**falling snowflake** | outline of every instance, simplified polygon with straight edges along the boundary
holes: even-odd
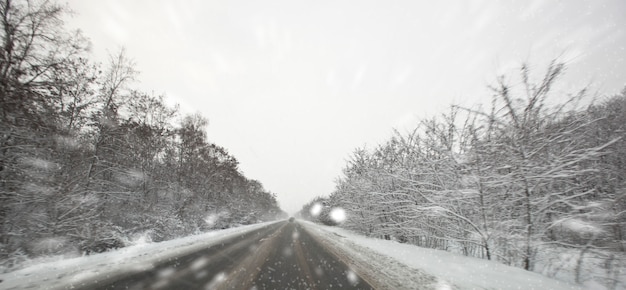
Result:
[[[201,257],[192,262],[192,263],[190,267],[192,270],[197,271],[198,271],[204,267],[209,263],[209,259],[206,257]]]
[[[320,203],[316,203],[310,208],[310,212],[313,217],[318,217],[321,212],[323,207]]]
[[[316,270],[314,270],[316,275],[318,276],[322,276],[324,273],[322,269],[321,270],[321,266],[320,268],[319,266],[314,269]]]
[[[346,270],[346,276],[349,282],[352,286],[356,286],[359,282],[359,279],[357,275],[352,270],[348,270],[347,272]]]
[[[219,218],[219,215],[215,214],[211,214],[204,218],[205,223],[210,227],[213,227],[216,223]]]
[[[333,208],[330,212],[330,218],[335,222],[339,224],[345,221],[346,219],[346,211],[341,208]]]
[[[205,289],[209,290],[217,288],[221,283],[225,281],[227,277],[226,273],[222,272],[221,272],[216,275],[213,278],[210,282],[205,285]]]
[[[289,257],[293,255],[293,251],[291,247],[285,247],[282,252],[282,255],[285,257]]]

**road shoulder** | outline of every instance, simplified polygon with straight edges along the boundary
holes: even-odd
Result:
[[[396,260],[354,243],[340,235],[326,230],[314,224],[304,221],[298,221],[307,232],[320,243],[325,246],[328,250],[345,263],[376,289],[459,289],[453,285],[434,276],[417,269],[411,268],[401,263]]]

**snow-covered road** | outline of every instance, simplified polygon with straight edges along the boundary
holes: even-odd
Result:
[[[247,289],[272,289],[276,288],[317,289],[356,287],[362,289],[475,289],[581,289],[576,286],[542,276],[538,274],[492,262],[414,246],[360,236],[339,228],[321,226],[300,220],[295,223],[278,221],[213,232],[165,242],[136,245],[112,252],[39,264],[17,271],[0,275],[0,289],[128,289],[182,289],[217,289],[230,285],[239,285]]]
[[[143,271],[153,269],[156,264],[205,249],[220,244],[224,241],[264,227],[276,222],[269,222],[245,226],[191,236],[179,239],[155,243],[143,243],[109,252],[87,256],[42,263],[9,273],[0,274],[0,289],[73,289],[77,286],[104,278],[130,272]]]
[[[102,277],[97,281],[87,281],[77,289],[173,289],[315,289],[373,289],[365,280],[330,253],[319,243],[310,236],[299,224],[290,222],[278,222],[222,241],[218,244],[188,255],[180,256],[164,261],[147,270],[107,277]]]
[[[187,289],[372,289],[368,282],[330,252],[296,222],[280,221],[272,223],[246,227],[172,241],[132,247],[112,252],[39,265],[1,276],[4,281],[0,283],[0,289]]]

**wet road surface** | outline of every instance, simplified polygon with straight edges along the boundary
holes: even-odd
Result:
[[[110,277],[104,280],[94,281],[88,285],[82,285],[80,289],[372,289],[372,287],[348,266],[327,250],[298,223],[285,221],[269,225],[260,229],[244,234],[198,252],[166,261],[144,272],[130,273],[123,277]]]

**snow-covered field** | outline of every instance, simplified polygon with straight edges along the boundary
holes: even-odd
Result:
[[[382,271],[384,275],[393,275],[389,278],[394,284],[401,285],[408,289],[424,289],[424,283],[433,283],[426,278],[416,278],[415,271],[435,276],[436,280],[434,284],[436,289],[543,289],[582,289],[581,287],[518,268],[507,266],[496,262],[464,256],[443,251],[423,248],[412,245],[361,236],[344,229],[319,225],[300,221],[307,229],[325,242],[354,258],[354,263],[362,263],[367,265],[354,265],[358,268],[367,267],[373,267],[375,271]],[[389,289],[398,288],[390,284]]]
[[[241,234],[263,227],[274,222],[262,223],[206,233],[163,242],[138,244],[117,250],[99,254],[37,264],[23,269],[8,273],[0,274],[0,289],[72,289],[74,285],[79,285],[84,281],[98,280],[100,277],[113,276],[120,273],[137,272],[152,268],[154,264],[174,257],[194,252]]]

